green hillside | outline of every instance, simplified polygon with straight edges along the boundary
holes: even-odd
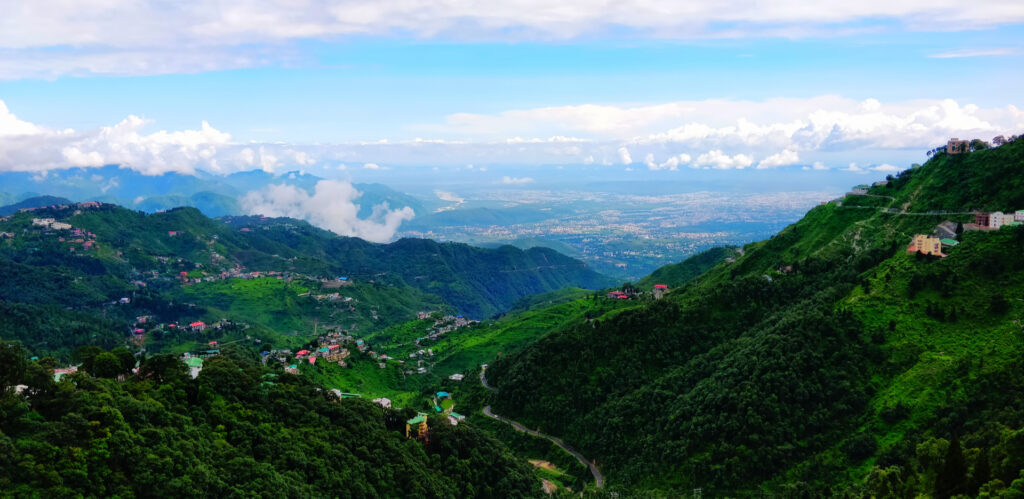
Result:
[[[914,233],[929,233],[941,221],[970,222],[972,209],[1024,210],[1024,140],[960,156],[939,155],[863,195],[820,206],[769,240],[747,245],[736,259],[724,262],[665,298],[590,321],[573,321],[557,327],[522,351],[493,361],[487,376],[498,392],[484,397],[498,413],[563,438],[599,464],[613,490],[648,491],[676,497],[700,487],[705,494],[739,496],[757,494],[816,496],[845,494],[884,497],[1021,494],[1024,490],[1024,446],[1024,360],[1024,225],[995,231],[968,231],[944,259],[904,252]]]
[[[689,282],[728,258],[736,256],[735,248],[727,247],[716,247],[694,255],[679,263],[666,265],[657,269],[649,275],[638,281],[636,285],[642,289],[649,289],[656,284],[664,284],[674,289]]]
[[[55,383],[43,364],[27,361],[19,346],[0,341],[0,495],[12,497],[539,497],[542,493],[533,472],[493,438],[469,425],[450,426],[445,418],[429,418],[430,440],[425,444],[405,437],[405,421],[416,415],[416,411],[385,410],[361,399],[339,399],[303,377],[270,373],[250,359],[256,354],[239,348],[207,361],[197,379],[191,378],[185,365],[169,355],[144,358],[138,375],[119,382],[113,378],[126,367],[113,352],[96,354],[93,371],[97,378],[80,371]],[[102,360],[114,359],[113,370],[101,370]],[[27,385],[22,395],[9,389],[16,384]]]
[[[109,348],[120,344],[135,327],[138,317],[152,317],[152,321],[143,326],[149,347],[177,351],[220,338],[216,331],[190,336],[166,324],[225,320],[252,328],[249,335],[284,346],[305,343],[318,325],[365,333],[413,319],[420,310],[454,312],[480,319],[503,312],[525,296],[571,286],[602,287],[611,282],[578,261],[546,249],[519,250],[510,246],[491,250],[459,244],[407,239],[385,245],[335,235],[296,220],[249,217],[209,218],[190,207],[150,215],[112,205],[85,205],[18,213],[0,222],[0,337],[22,340],[34,353],[54,355],[68,362],[77,346],[90,343]],[[52,218],[58,228],[32,222]]]

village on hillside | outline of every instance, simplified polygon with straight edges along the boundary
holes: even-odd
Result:
[[[1007,227],[1019,226],[1024,224],[1024,210],[1017,210],[1013,213],[993,212],[975,212],[975,223],[962,224],[946,220],[936,226],[932,235],[924,234],[915,234],[906,250],[908,254],[919,253],[943,258],[948,256],[943,250],[959,245],[957,238],[962,231],[992,231]]]

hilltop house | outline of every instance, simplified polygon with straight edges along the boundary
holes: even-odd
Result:
[[[453,374],[449,376],[449,379],[455,381],[462,381],[466,375],[458,373],[457,374]]]
[[[372,400],[372,402],[379,405],[383,408],[384,408],[388,409],[392,407],[392,402],[387,398],[382,397],[380,398],[376,398]]]
[[[190,327],[192,331],[202,332],[207,326],[206,324],[201,321],[198,321],[190,323]]]
[[[947,144],[946,152],[949,154],[961,154],[969,152],[969,141],[964,140],[960,140],[957,138],[951,138]]]

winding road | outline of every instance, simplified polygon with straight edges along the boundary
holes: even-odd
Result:
[[[547,439],[555,444],[576,458],[580,463],[588,468],[594,477],[596,488],[603,488],[604,477],[595,465],[581,454],[568,445],[560,439],[525,427],[521,424],[515,421],[493,413],[490,406],[486,406],[482,412],[487,416],[511,425],[515,430],[535,436]],[[481,370],[480,377],[481,384],[490,391],[496,391],[496,389],[490,386],[486,381],[485,368]]]

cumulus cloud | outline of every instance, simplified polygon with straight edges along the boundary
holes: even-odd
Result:
[[[531,183],[535,180],[529,177],[517,177],[503,176],[501,180],[502,184],[511,185],[521,185]]]
[[[951,100],[923,100],[900,102],[848,99],[836,96],[823,96],[804,99],[770,99],[762,101],[705,100],[622,108],[611,106],[566,106],[568,114],[581,113],[578,121],[566,120],[566,127],[581,122],[584,129],[563,129],[545,139],[508,139],[503,136],[482,135],[473,140],[420,139],[413,141],[383,140],[367,142],[327,144],[237,143],[230,134],[203,121],[198,129],[174,131],[148,131],[154,124],[133,115],[114,125],[85,130],[51,128],[22,120],[0,101],[0,171],[41,171],[116,164],[148,174],[205,170],[221,174],[258,168],[272,173],[286,168],[336,172],[344,165],[362,165],[365,171],[399,165],[460,166],[477,163],[472,171],[484,171],[487,164],[619,164],[629,167],[637,158],[650,170],[674,170],[684,165],[713,168],[744,168],[755,163],[749,158],[762,158],[760,168],[827,159],[838,153],[857,152],[849,158],[868,164],[909,160],[907,151],[923,151],[944,143],[950,137],[984,138],[1017,134],[1024,129],[1024,110],[1010,106],[984,108]],[[630,118],[626,127],[589,133],[587,114],[617,116],[621,110]],[[543,120],[552,107],[542,112],[522,111],[521,121],[495,127],[502,132],[522,126],[551,126]],[[699,157],[696,165],[689,154]]]
[[[724,153],[720,150],[712,150],[698,156],[692,165],[695,167],[709,167],[715,169],[742,169],[750,166],[753,162],[753,158],[747,155],[739,154],[732,156]]]
[[[629,151],[626,147],[620,147],[617,151],[618,156],[620,161],[623,165],[627,165],[632,164],[633,161]]]
[[[663,162],[660,163],[656,162],[652,153],[648,153],[645,157],[644,164],[651,170],[663,170],[676,171],[681,164],[685,164],[691,162],[691,157],[687,154],[684,153],[672,156]]]
[[[799,157],[797,152],[790,149],[785,150],[767,157],[758,164],[757,169],[765,169],[791,165],[799,161]]]
[[[811,169],[820,171],[827,170],[830,168],[824,164],[824,163],[820,161],[815,161],[812,166]]]
[[[312,195],[296,186],[282,184],[269,186],[261,190],[249,192],[239,200],[242,208],[248,214],[272,217],[287,217],[305,220],[316,226],[329,230],[339,235],[357,237],[374,242],[387,242],[391,240],[402,222],[414,218],[412,208],[390,209],[387,203],[374,206],[369,219],[358,219],[359,205],[355,203],[361,195],[350,183],[336,180],[322,180],[317,183]]]

